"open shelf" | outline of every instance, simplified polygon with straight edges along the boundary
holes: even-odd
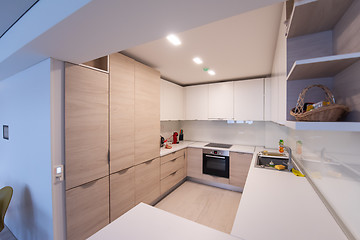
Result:
[[[290,23],[287,36],[288,38],[325,31],[333,29],[336,24],[340,19],[349,7],[354,0],[299,0],[294,2],[294,8],[290,19]]]
[[[360,132],[360,122],[308,122],[290,121],[286,121],[285,126],[286,126],[293,129],[300,130],[309,130],[328,131],[345,131],[356,132]]]
[[[330,56],[308,59],[295,61],[289,74],[288,75],[287,80],[298,80],[305,79],[322,78],[333,77],[351,65],[360,60],[360,53],[349,53],[351,54],[346,54]]]

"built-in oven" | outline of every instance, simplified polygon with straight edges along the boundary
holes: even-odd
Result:
[[[203,174],[206,174],[220,177],[229,178],[229,152],[230,151],[222,150],[203,149]]]

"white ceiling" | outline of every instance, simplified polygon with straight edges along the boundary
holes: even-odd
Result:
[[[150,1],[118,0],[83,0],[79,1],[67,0],[60,1],[40,1],[23,16],[0,40],[0,80],[41,61],[49,57],[75,63],[81,63],[116,52],[131,48],[164,37],[171,32],[182,32],[213,22],[276,3],[282,2],[284,0],[195,0],[185,0],[181,1],[175,0],[154,0]]]
[[[176,34],[181,39],[182,43],[180,46],[174,46],[165,38],[154,41],[125,50],[123,53],[139,60],[159,70],[164,78],[182,85],[188,85],[201,83],[227,80],[252,78],[266,75],[270,75],[272,66],[278,32],[282,9],[282,4],[278,3],[267,7],[248,12],[209,24]],[[216,72],[216,76],[211,76],[203,71],[203,67],[208,67]],[[197,56],[202,58],[204,62],[201,66],[196,64],[191,60]]]
[[[38,0],[1,0],[0,11],[0,37],[22,16],[25,12],[35,4]]]

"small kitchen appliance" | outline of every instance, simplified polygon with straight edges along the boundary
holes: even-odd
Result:
[[[160,147],[163,147],[164,145],[164,140],[165,142],[164,136],[163,138],[160,134]]]
[[[207,174],[209,175],[227,178],[229,178],[229,151],[227,150],[207,149],[203,149],[203,174]]]
[[[177,138],[178,134],[179,133],[175,132],[173,134],[173,142],[171,143],[176,144],[178,143]]]

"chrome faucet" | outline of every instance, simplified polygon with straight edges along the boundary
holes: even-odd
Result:
[[[286,150],[288,152],[289,158],[287,166],[288,166],[288,170],[291,171],[293,167],[292,160],[292,151],[290,147],[288,146],[283,145],[283,146]]]

